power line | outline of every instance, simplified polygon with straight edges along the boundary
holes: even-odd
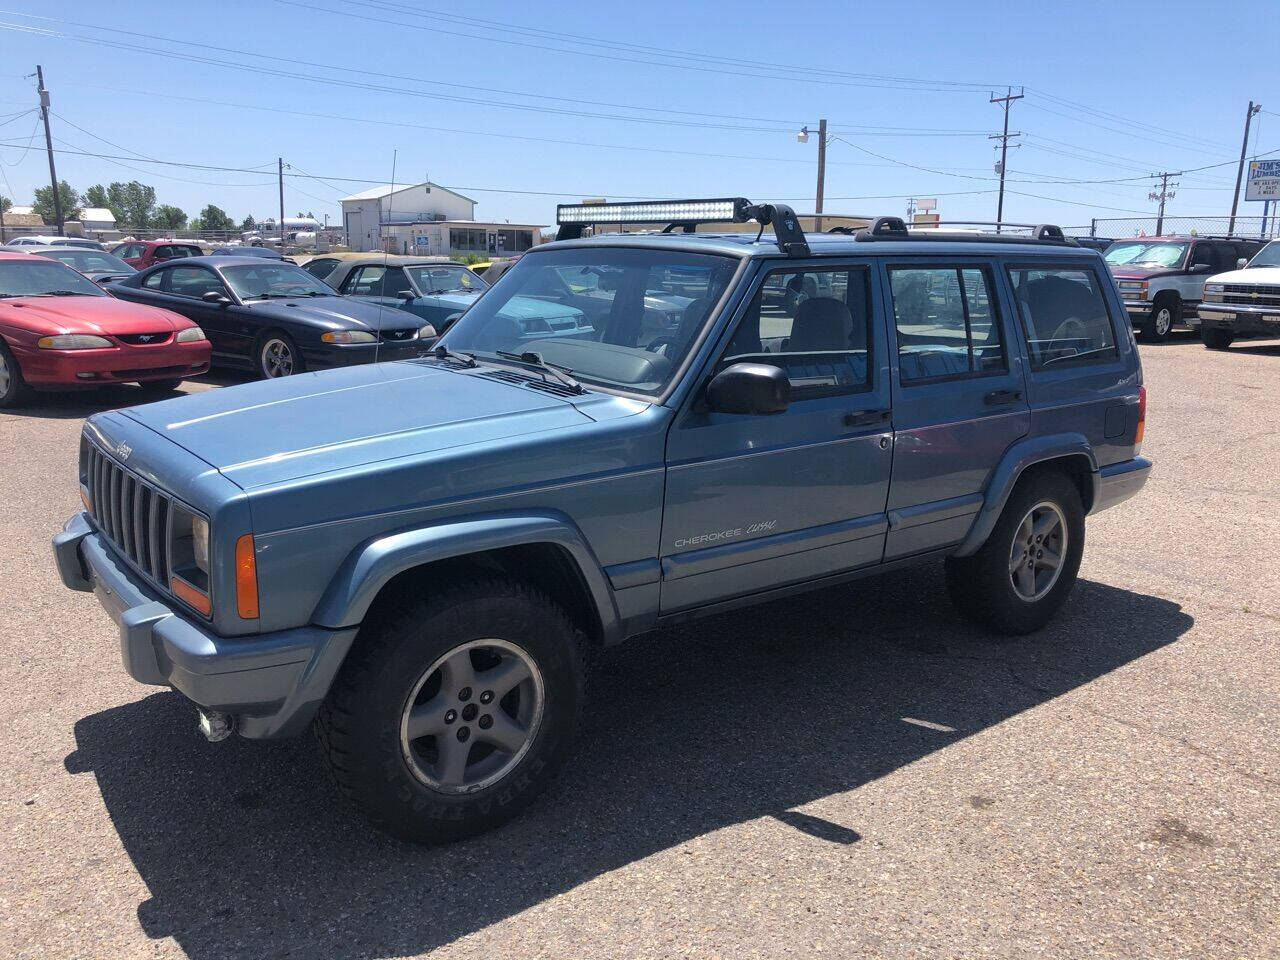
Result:
[[[1043,98],[1072,110],[1126,124],[1127,126],[1144,129],[1156,133],[1168,135],[1178,139],[1188,140],[1210,146],[1221,147],[1225,146],[1209,139],[1187,134],[1174,130],[1094,108],[1033,88],[1028,88],[1033,97]]]

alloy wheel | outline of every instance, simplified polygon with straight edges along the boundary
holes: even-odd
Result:
[[[12,373],[10,369],[6,355],[0,351],[0,396],[4,396],[8,394],[12,383]]]
[[[1042,501],[1031,508],[1016,528],[1011,547],[1008,567],[1011,585],[1019,598],[1029,603],[1040,600],[1053,588],[1060,576],[1068,545],[1068,535],[1065,515],[1055,502]]]
[[[1167,307],[1162,307],[1155,313],[1154,324],[1154,328],[1157,336],[1164,337],[1168,335],[1172,326],[1172,311]]]
[[[400,734],[402,754],[413,774],[427,786],[445,793],[469,793],[491,785],[512,770],[527,752],[537,734],[544,713],[545,697],[542,675],[535,662],[522,648],[505,640],[489,638],[470,641],[451,650],[432,664],[417,681],[402,713]]]
[[[261,353],[261,368],[264,375],[269,378],[276,378],[290,375],[294,368],[294,360],[293,351],[290,345],[282,339],[273,337],[264,343]]]

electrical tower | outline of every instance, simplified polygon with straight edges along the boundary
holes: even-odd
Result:
[[[1177,187],[1177,183],[1169,184],[1170,178],[1181,176],[1183,172],[1164,172],[1150,175],[1161,181],[1160,188],[1149,193],[1149,199],[1159,203],[1155,236],[1163,236],[1163,224],[1166,202],[1177,194],[1169,186]]]
[[[1008,140],[1021,136],[1021,133],[1009,133],[1009,110],[1012,102],[1024,98],[1024,88],[1020,88],[1019,94],[1013,95],[1011,91],[1011,87],[1007,87],[1006,96],[998,97],[991,93],[989,103],[1001,103],[1003,111],[1003,129],[1001,134],[990,135],[988,139],[998,139],[1001,143],[1000,161],[998,165],[999,181],[997,216],[997,224],[1003,221],[1003,206],[1005,182],[1007,163]],[[997,233],[1001,229],[997,225]]]

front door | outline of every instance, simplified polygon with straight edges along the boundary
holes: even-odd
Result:
[[[786,412],[769,415],[736,415],[702,410],[699,390],[679,414],[668,436],[666,493],[661,548],[661,612],[666,614],[835,574],[881,561],[886,525],[885,508],[892,456],[887,352],[874,273],[866,260],[827,261],[786,264],[760,272],[754,296],[744,305],[706,378],[738,361],[781,366],[792,383],[792,400]]]
[[[217,293],[232,300],[231,294],[214,271],[203,265],[174,265],[165,271],[164,293],[172,300],[173,308],[201,326],[210,342],[213,353],[220,357],[242,357],[251,352],[252,334],[245,331],[242,320],[232,305],[222,305],[205,302],[202,298],[206,293]]]
[[[1003,308],[995,262],[968,257],[945,261],[910,258],[886,264],[893,323],[895,456],[888,505],[889,530],[884,558],[888,560],[951,545],[962,541],[982,504],[986,480],[1006,449],[1029,431],[1030,419],[1020,352],[1009,345],[1015,344],[1012,310]]]

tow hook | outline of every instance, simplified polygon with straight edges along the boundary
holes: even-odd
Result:
[[[199,718],[198,725],[200,731],[210,743],[220,742],[228,738],[234,730],[235,724],[235,718],[228,714],[216,711],[207,711],[198,707]]]

